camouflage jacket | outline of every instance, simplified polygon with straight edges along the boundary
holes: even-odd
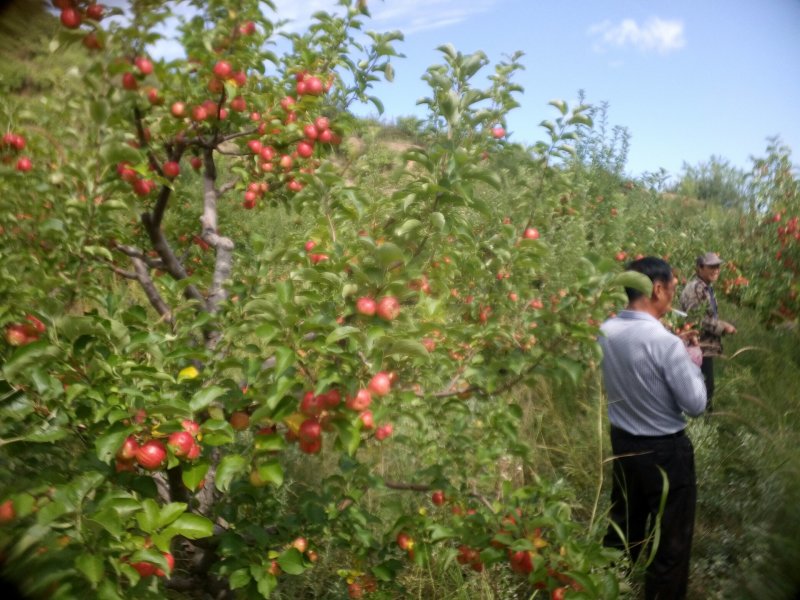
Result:
[[[681,308],[688,313],[688,320],[698,325],[700,333],[700,346],[703,352],[703,356],[719,356],[723,353],[722,339],[727,323],[719,319],[711,286],[695,275],[686,285],[680,296]]]

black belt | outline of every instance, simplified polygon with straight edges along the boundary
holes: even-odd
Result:
[[[618,427],[611,425],[610,430],[612,436],[623,439],[648,441],[673,439],[685,436],[685,430],[683,429],[673,433],[653,436],[639,435],[634,435]]]

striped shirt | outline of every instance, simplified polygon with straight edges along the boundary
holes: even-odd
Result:
[[[624,310],[615,317],[603,323],[599,340],[603,353],[602,368],[608,400],[608,416],[611,424],[634,435],[656,436],[674,433],[685,428],[686,420],[684,414],[698,417],[706,408],[706,389],[700,368],[693,363],[682,341],[670,332],[654,317],[644,312]]]

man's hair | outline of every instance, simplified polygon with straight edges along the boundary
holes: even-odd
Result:
[[[654,283],[658,281],[668,285],[673,279],[674,275],[671,266],[663,259],[656,257],[649,256],[631,262],[626,266],[626,270],[639,272],[645,275]],[[625,289],[629,302],[631,302],[639,298],[644,297],[644,293],[636,289],[625,287]]]

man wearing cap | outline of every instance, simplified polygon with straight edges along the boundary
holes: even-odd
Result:
[[[715,385],[714,380],[713,357],[722,355],[722,335],[736,333],[736,328],[731,324],[720,319],[718,315],[718,308],[714,292],[713,285],[719,278],[722,261],[718,254],[710,252],[696,258],[696,274],[686,285],[680,297],[682,309],[689,314],[689,318],[694,320],[699,324],[700,330],[699,340],[703,355],[701,368],[706,384],[708,402],[706,410],[709,414],[713,410],[712,401]]]

